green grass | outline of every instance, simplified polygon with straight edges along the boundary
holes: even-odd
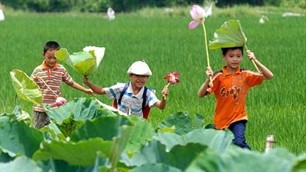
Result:
[[[175,112],[182,111],[192,115],[198,113],[203,115],[205,124],[211,123],[214,107],[214,97],[197,98],[196,94],[199,87],[203,81],[206,62],[204,47],[203,31],[199,27],[195,30],[188,30],[186,25],[190,22],[189,9],[185,8],[170,15],[159,11],[158,15],[153,15],[154,11],[145,16],[146,10],[131,14],[119,14],[115,21],[109,21],[101,15],[95,14],[47,14],[9,13],[6,17],[6,21],[0,23],[1,80],[0,95],[0,112],[11,112],[16,105],[20,106],[31,114],[31,104],[16,98],[9,75],[10,71],[15,68],[20,69],[30,75],[33,69],[43,61],[41,53],[44,43],[49,40],[55,40],[71,52],[80,51],[85,45],[106,46],[106,53],[97,73],[90,76],[95,83],[104,86],[109,86],[117,82],[124,82],[128,81],[126,70],[133,61],[144,59],[151,67],[153,74],[147,85],[157,90],[157,97],[161,97],[161,91],[166,82],[163,78],[167,72],[180,71],[180,83],[176,85],[171,85],[166,109],[162,111],[157,109],[153,109],[149,120],[155,125],[169,115]],[[206,24],[208,39],[212,39],[213,33],[224,21],[234,18],[239,19],[248,40],[247,45],[256,55],[258,59],[272,70],[275,76],[273,80],[264,82],[261,86],[253,88],[249,93],[247,104],[249,119],[246,136],[249,143],[254,150],[263,151],[265,142],[265,137],[270,134],[274,134],[277,141],[276,146],[283,147],[294,153],[300,153],[306,151],[306,127],[305,123],[306,119],[305,111],[306,89],[303,77],[305,73],[304,65],[306,28],[305,17],[295,17],[281,18],[281,12],[264,13],[270,20],[262,26],[258,22],[260,14],[256,12],[261,10],[251,11],[236,7],[235,9],[217,10],[218,16],[213,16],[207,19]],[[211,66],[215,71],[220,69],[223,64],[218,50],[211,50],[210,54]],[[82,93],[63,85],[64,96],[69,100],[75,97],[88,96]],[[77,82],[82,83],[82,76],[66,66],[70,73]],[[245,58],[242,67],[255,70],[253,64]],[[104,97],[98,96],[101,100],[107,103],[112,103]]]

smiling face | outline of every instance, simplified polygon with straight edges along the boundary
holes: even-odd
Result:
[[[129,74],[130,79],[133,90],[134,91],[140,91],[140,90],[146,83],[149,77],[150,76],[144,75],[139,75],[133,74]]]
[[[57,49],[50,49],[45,52],[43,52],[43,54],[45,61],[45,65],[51,68],[52,68],[57,64],[57,60],[54,55],[54,54]]]
[[[223,59],[226,63],[227,67],[228,70],[234,72],[239,67],[241,62],[243,58],[243,55],[241,49],[237,49],[239,48],[235,49],[228,49],[226,53],[223,55]]]

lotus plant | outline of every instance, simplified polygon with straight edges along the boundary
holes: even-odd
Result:
[[[164,87],[167,87],[171,84],[175,84],[179,83],[179,72],[172,72],[167,73],[164,77],[164,79],[168,80],[167,81],[167,85]],[[166,99],[166,97],[167,96],[163,95],[164,99]]]
[[[204,34],[205,47],[207,62],[208,67],[210,67],[210,63],[208,49],[207,41],[207,37],[205,23],[205,18],[207,18],[210,14],[211,16],[211,8],[203,8],[198,5],[193,5],[190,11],[190,14],[192,18],[192,21],[189,23],[188,28],[191,29],[195,29],[198,25],[202,24],[202,26]],[[210,86],[212,86],[212,79],[210,79]]]
[[[91,74],[97,70],[101,61],[103,59],[105,51],[105,47],[87,46],[85,46],[81,51],[70,54],[66,48],[62,48],[59,50],[55,52],[55,56],[57,59],[66,63],[75,70],[85,76],[87,76]]]

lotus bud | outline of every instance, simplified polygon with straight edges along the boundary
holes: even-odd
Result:
[[[67,100],[66,99],[62,97],[58,97],[55,102],[56,107],[57,106],[61,106],[65,104],[66,104]]]

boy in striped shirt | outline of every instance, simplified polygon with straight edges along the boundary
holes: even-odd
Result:
[[[42,104],[33,106],[34,116],[34,128],[42,128],[50,123],[48,116],[45,111],[44,106],[47,106],[52,108],[57,107],[55,103],[57,98],[61,96],[61,90],[60,86],[63,81],[65,83],[71,87],[84,92],[88,94],[92,94],[93,92],[91,89],[85,88],[79,84],[74,81],[65,68],[61,65],[57,63],[57,60],[54,55],[55,52],[60,49],[60,45],[54,41],[48,41],[44,46],[42,54],[44,57],[43,63],[35,68],[32,73],[31,77],[36,83],[39,87],[42,93]]]
[[[243,58],[243,47],[232,47],[230,48],[222,48],[222,57],[226,64],[221,71],[214,73],[209,66],[206,70],[206,74],[207,78],[201,86],[198,91],[198,96],[201,97],[214,93],[216,100],[216,105],[214,117],[214,121],[213,119],[215,129],[228,129],[233,132],[234,138],[233,143],[238,146],[244,148],[250,149],[249,145],[246,143],[245,134],[246,123],[248,119],[245,106],[246,102],[247,93],[251,87],[262,84],[264,79],[273,79],[273,73],[258,60],[255,56],[253,52],[249,51],[247,53],[248,58],[254,61],[260,72],[255,72],[248,70],[244,69],[240,69],[240,64]],[[210,86],[210,78],[212,78],[212,86]]]

